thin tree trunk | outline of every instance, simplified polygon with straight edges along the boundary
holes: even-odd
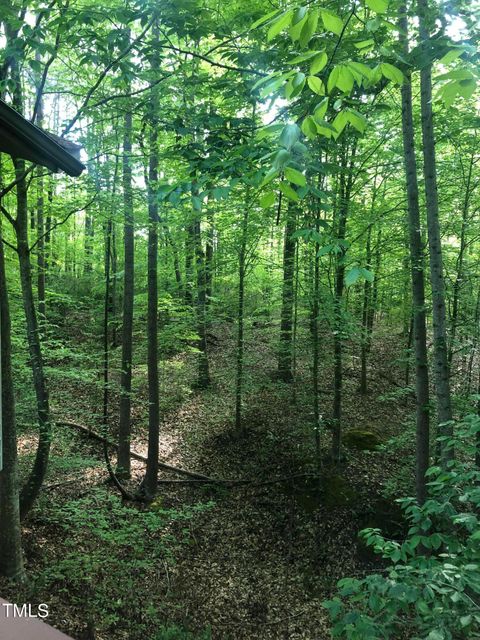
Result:
[[[202,245],[200,213],[198,211],[194,225],[195,250],[196,262],[197,286],[196,306],[198,342],[198,375],[197,384],[200,389],[207,388],[210,384],[208,349],[206,335],[206,286],[205,257]]]
[[[147,320],[147,356],[148,378],[149,419],[147,466],[143,485],[145,496],[150,500],[156,495],[158,478],[159,460],[159,381],[158,358],[158,329],[157,325],[158,305],[158,210],[157,190],[159,157],[158,146],[158,95],[155,89],[152,96],[150,130],[149,171],[148,176],[148,252],[147,277],[148,297]],[[158,42],[159,32],[157,23],[155,22],[153,32],[154,42]],[[152,63],[153,70],[158,69],[159,62],[157,58]]]
[[[0,388],[0,427],[2,431],[3,449],[3,469],[0,463],[0,575],[10,578],[19,579],[23,577],[23,559],[22,554],[19,497],[19,487],[14,394],[11,361],[11,330],[8,295],[6,281],[4,250],[0,227]]]
[[[446,314],[444,277],[438,202],[437,175],[433,121],[431,63],[421,68],[421,111],[425,190],[430,264],[430,277],[433,307],[434,366],[436,398],[437,402],[438,434],[442,436],[451,437],[453,433],[452,414],[446,329]],[[429,41],[429,13],[428,0],[418,0],[420,38],[423,44],[427,45]],[[453,449],[443,442],[440,447],[443,466],[453,457]]]
[[[293,330],[292,332],[293,320],[294,286],[294,276],[296,245],[296,241],[292,236],[295,231],[296,225],[296,208],[294,204],[289,202],[287,209],[287,217],[285,229],[283,257],[283,276],[280,339],[278,363],[278,372],[279,378],[285,382],[289,383],[293,381],[292,359],[293,351],[292,346]]]
[[[132,346],[134,299],[134,222],[131,161],[132,147],[132,113],[127,109],[124,118],[123,160],[123,172],[122,176],[123,188],[124,222],[124,278],[122,347],[120,413],[119,420],[119,445],[117,467],[117,475],[121,478],[130,477],[131,471],[130,446],[131,440],[131,402],[132,360],[133,350]]]
[[[344,338],[343,297],[345,278],[345,250],[343,246],[336,256],[334,295],[334,390],[332,418],[332,458],[335,463],[340,462],[341,452],[342,418],[343,372],[343,342]],[[356,138],[353,145],[349,164],[347,161],[347,155],[346,150],[343,164],[343,168],[340,178],[338,210],[337,238],[341,243],[345,238],[350,196],[353,183],[353,165],[356,152]]]
[[[425,473],[429,465],[429,425],[430,419],[428,365],[424,275],[424,257],[420,217],[413,118],[411,78],[408,74],[402,86],[402,121],[404,160],[408,206],[408,219],[411,273],[413,326],[415,358],[416,420],[416,495],[419,503],[423,504],[427,494]],[[399,24],[405,53],[408,54],[408,26],[405,6],[402,6]]]
[[[244,380],[244,309],[245,287],[246,261],[247,240],[248,236],[249,202],[249,196],[248,191],[243,214],[239,258],[239,278],[237,318],[238,324],[237,342],[236,363],[236,381],[235,404],[235,425],[238,432],[242,431],[246,434],[246,426],[242,426],[242,407]]]
[[[459,308],[460,295],[464,274],[464,259],[466,247],[466,232],[468,224],[468,217],[470,198],[470,191],[474,162],[475,157],[473,152],[470,159],[468,173],[465,188],[464,200],[462,210],[462,215],[460,239],[460,243],[457,264],[457,271],[453,287],[452,311],[450,325],[450,335],[448,355],[448,362],[450,368],[451,366],[455,348],[456,336],[458,324]]]

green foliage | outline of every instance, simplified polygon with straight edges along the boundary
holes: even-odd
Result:
[[[480,417],[471,414],[456,426],[456,437],[447,444],[456,446],[458,458],[449,462],[446,471],[436,466],[429,469],[429,498],[420,507],[412,497],[400,500],[409,524],[408,537],[402,542],[385,539],[379,529],[366,529],[360,533],[367,544],[388,563],[385,573],[370,575],[363,579],[345,578],[338,583],[339,595],[324,603],[334,623],[333,636],[357,640],[373,640],[383,638],[397,638],[408,629],[409,636],[426,640],[447,640],[476,637],[480,629],[480,612],[478,601],[480,594],[480,523],[478,514],[480,505],[480,471],[472,466],[472,457],[480,427]]]

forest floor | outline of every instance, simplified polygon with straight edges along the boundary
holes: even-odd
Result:
[[[411,429],[413,399],[404,387],[400,355],[402,339],[392,339],[391,327],[376,331],[369,369],[369,393],[363,397],[358,392],[359,362],[352,351],[347,355],[344,391],[344,428],[373,431],[385,445],[371,451],[349,448],[341,468],[333,470],[324,463],[320,484],[293,476],[316,472],[312,426],[308,340],[297,355],[296,387],[274,380],[276,327],[266,326],[249,330],[247,367],[248,385],[244,413],[245,435],[237,434],[233,427],[234,325],[224,324],[211,328],[210,363],[213,385],[205,391],[194,390],[195,354],[175,355],[162,366],[163,415],[160,448],[162,461],[217,478],[254,480],[258,484],[223,487],[193,483],[160,484],[159,497],[149,509],[131,505],[123,508],[113,488],[107,483],[100,444],[67,427],[57,427],[47,485],[24,531],[29,582],[18,589],[2,584],[2,595],[15,601],[44,601],[50,604],[50,622],[79,640],[169,640],[211,637],[218,640],[329,639],[329,619],[321,603],[333,594],[338,579],[378,569],[381,565],[357,538],[360,528],[385,525],[390,536],[400,535],[403,525],[393,495],[399,494],[398,482],[407,466],[401,454],[404,430]],[[97,414],[100,404],[98,386],[68,378],[52,389],[52,406],[56,417],[100,430]],[[136,389],[133,451],[146,455],[146,401],[145,368],[135,367]],[[322,368],[322,402],[328,416],[331,403],[331,364],[327,353]],[[30,464],[33,436],[22,438],[22,466]],[[134,460],[132,488],[140,481],[145,466]],[[111,425],[116,425],[117,398],[112,392]],[[328,451],[331,433],[322,433],[322,450]],[[163,472],[161,479],[186,479]],[[396,437],[397,447],[384,446]],[[290,480],[261,485],[282,477]],[[164,519],[160,527],[151,514]],[[407,489],[412,481],[410,473],[405,479]]]

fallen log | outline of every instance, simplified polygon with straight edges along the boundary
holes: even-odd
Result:
[[[240,486],[260,487],[287,482],[297,479],[304,478],[320,479],[320,476],[310,473],[302,473],[266,480],[260,481],[252,479],[215,479],[200,473],[194,472],[159,461],[159,467],[166,470],[183,475],[189,476],[189,480],[159,479],[158,484],[195,484],[199,485],[210,484],[222,485],[231,487]],[[83,425],[63,420],[55,420],[56,425],[64,426],[76,429],[94,439],[118,450],[118,445],[112,441]],[[131,457],[145,463],[147,462],[147,458],[133,451],[130,452]]]
[[[98,441],[106,444],[118,450],[118,444],[106,438],[100,434],[80,424],[62,420],[54,420],[57,425],[76,429],[81,432]],[[214,479],[200,473],[194,472],[159,461],[159,467],[166,470],[193,478],[205,482],[219,482]],[[131,450],[130,454],[132,458],[145,463],[147,462],[147,458]]]

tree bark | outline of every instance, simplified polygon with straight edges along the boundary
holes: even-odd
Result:
[[[1,369],[0,382],[0,426],[3,436],[3,469],[0,464],[0,575],[8,578],[19,579],[23,577],[23,562],[21,540],[17,446],[15,415],[15,405],[11,361],[11,330],[8,295],[6,281],[4,250],[0,226],[0,365]]]
[[[283,274],[280,340],[278,362],[278,378],[290,384],[293,380],[293,371],[292,366],[293,346],[292,342],[293,334],[294,273],[295,263],[296,241],[292,236],[295,231],[296,225],[296,206],[290,201],[287,208],[287,217],[285,229],[283,257]]]
[[[132,361],[133,349],[132,345],[134,300],[134,221],[131,160],[132,148],[132,113],[127,109],[124,118],[123,158],[122,173],[124,216],[124,281],[123,304],[122,348],[120,409],[119,424],[119,447],[117,465],[117,475],[121,478],[131,477],[130,445],[131,437],[131,401]]]
[[[148,184],[148,252],[147,277],[148,297],[147,320],[147,355],[148,377],[149,419],[147,466],[143,486],[144,492],[147,499],[151,499],[156,495],[159,465],[158,461],[159,453],[159,381],[158,358],[158,329],[157,325],[158,307],[158,207],[157,192],[159,159],[158,144],[158,110],[159,106],[157,90],[154,90],[152,97],[150,127],[150,138]],[[153,40],[158,43],[159,33],[157,22],[153,29]],[[152,62],[152,68],[154,72],[158,70],[159,62],[157,56]]]
[[[433,307],[432,312],[433,320],[435,388],[437,405],[438,434],[450,438],[453,434],[452,414],[446,329],[446,315],[445,292],[438,200],[437,176],[432,101],[432,66],[430,62],[421,68],[421,110],[424,174],[430,267],[430,277]],[[420,39],[423,45],[427,45],[429,41],[429,11],[428,0],[418,0],[418,12],[420,32]],[[440,448],[442,465],[446,465],[447,461],[453,457],[453,449],[442,442]]]
[[[411,77],[407,75],[402,86],[402,124],[405,174],[408,208],[408,219],[413,315],[413,333],[415,358],[416,422],[416,494],[418,502],[422,505],[426,498],[427,494],[425,473],[429,465],[429,427],[430,419],[427,340],[425,298],[424,267],[424,256],[420,216],[413,118]],[[408,25],[405,6],[402,6],[399,23],[404,53],[408,55],[408,43],[407,39]]]

